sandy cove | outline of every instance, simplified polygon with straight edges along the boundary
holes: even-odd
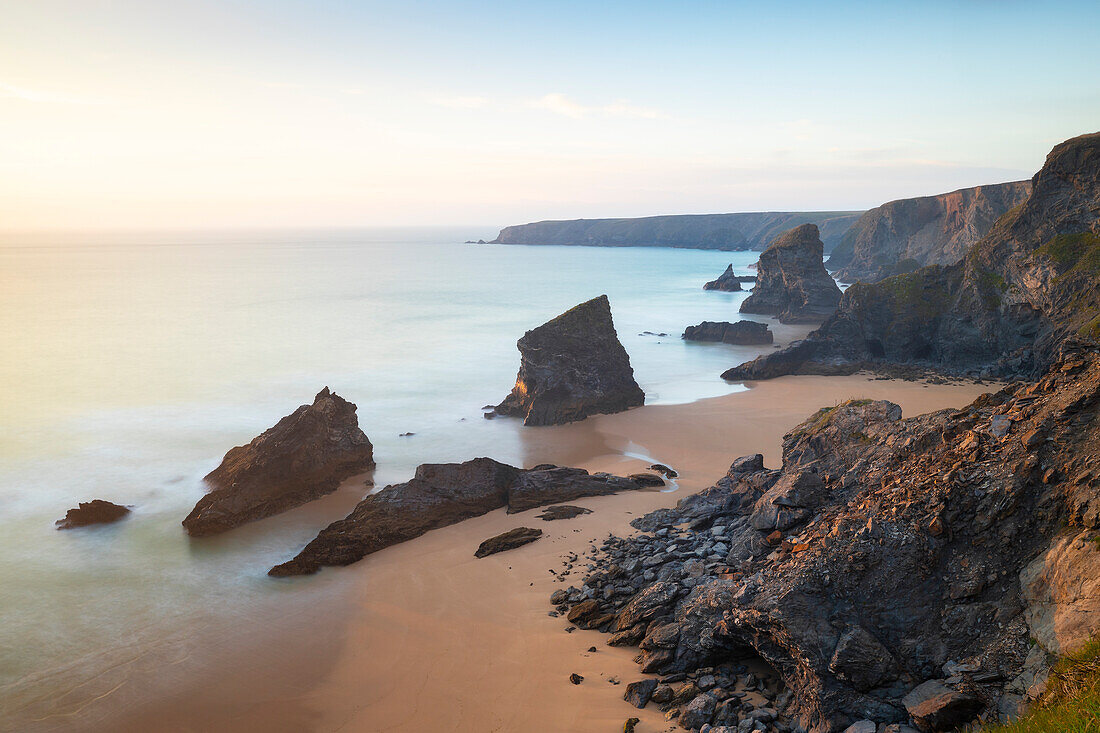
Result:
[[[668,730],[671,726],[656,709],[637,711],[621,699],[627,683],[643,678],[633,660],[636,649],[607,647],[605,634],[582,630],[566,633],[566,619],[550,617],[549,593],[582,580],[578,573],[559,584],[549,570],[562,570],[562,555],[587,551],[591,542],[613,533],[629,533],[631,519],[711,485],[738,455],[761,452],[769,466],[779,465],[782,435],[818,408],[853,398],[889,399],[901,405],[906,416],[965,404],[993,387],[986,385],[938,385],[853,377],[786,377],[754,385],[749,391],[683,405],[649,406],[572,425],[524,430],[528,464],[550,462],[624,474],[639,470],[652,462],[623,454],[643,455],[676,468],[681,473],[677,491],[637,492],[577,501],[594,512],[571,520],[542,522],[535,510],[511,516],[499,510],[376,553],[348,568],[323,570],[329,594],[322,603],[244,633],[246,650],[194,652],[184,665],[199,667],[175,679],[172,693],[144,696],[135,688],[112,707],[111,695],[94,701],[93,708],[116,708],[97,722],[96,729],[143,731],[256,731],[485,732],[619,731],[627,717],[640,717],[639,732]],[[519,526],[539,527],[546,533],[541,541],[478,561],[472,554],[483,539]],[[569,683],[571,672],[585,677],[580,686]]]

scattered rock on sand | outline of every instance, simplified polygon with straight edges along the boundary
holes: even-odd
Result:
[[[213,489],[200,499],[183,524],[190,536],[203,536],[223,532],[248,522],[270,516],[318,498],[335,490],[344,479],[374,466],[372,445],[358,425],[355,405],[330,392],[327,387],[318,393],[312,405],[303,405],[246,445],[231,449],[217,468],[204,478]]]
[[[475,552],[475,557],[481,558],[501,552],[517,548],[535,541],[539,539],[543,533],[541,529],[519,527],[483,541]]]
[[[545,508],[538,516],[538,518],[547,521],[570,519],[582,515],[592,513],[592,510],[583,507],[572,505],[558,505]]]
[[[521,354],[521,365],[513,391],[496,409],[496,414],[522,417],[528,426],[562,424],[583,419],[596,413],[615,413],[643,404],[645,395],[635,380],[628,355],[617,337],[607,296],[603,295],[579,305],[524,335],[517,344]]]
[[[666,478],[673,479],[678,477],[678,472],[664,464],[654,464],[649,467],[649,470],[663,474]]]
[[[628,718],[624,724],[623,733],[635,733],[635,726],[640,722],[640,718]]]
[[[574,685],[578,685],[582,683],[584,679],[584,677],[576,673],[571,673],[569,677],[569,681]]]
[[[116,522],[132,512],[129,508],[100,499],[96,499],[89,502],[80,502],[76,508],[69,509],[64,518],[57,520],[56,525],[58,530],[77,528],[94,524],[102,524]]]
[[[665,487],[665,482],[660,476],[656,476],[652,474],[642,473],[638,473],[627,476],[644,487]]]

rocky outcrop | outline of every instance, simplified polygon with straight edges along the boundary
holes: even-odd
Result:
[[[760,255],[757,283],[751,294],[740,306],[741,312],[776,316],[782,323],[818,322],[833,313],[841,297],[840,289],[826,271],[822,262],[823,248],[817,227],[808,223],[783,233]]]
[[[271,576],[288,576],[314,573],[322,567],[349,565],[378,550],[415,538],[433,529],[450,525],[504,507],[511,513],[588,496],[600,496],[644,487],[632,480],[600,473],[590,474],[583,469],[543,465],[525,470],[487,458],[477,458],[463,463],[423,464],[417,468],[414,478],[405,483],[388,486],[360,502],[347,517],[328,526],[293,559],[269,570]]]
[[[1034,178],[1028,200],[1005,215],[960,263],[947,266],[934,265],[872,284],[857,283],[846,290],[836,313],[805,340],[724,373],[726,379],[750,379],[794,373],[832,373],[900,364],[920,365],[955,374],[989,377],[1034,379],[1057,357],[1064,344],[1080,338],[1094,343],[1100,335],[1100,198],[1100,133],[1078,137],[1056,146]]]
[[[635,380],[628,355],[617,337],[607,296],[602,295],[577,306],[537,328],[527,332],[517,343],[521,356],[521,365],[513,392],[495,408],[496,414],[521,417],[528,426],[554,425],[580,420],[594,414],[619,412],[643,404],[645,395]]]
[[[533,528],[520,527],[497,535],[482,542],[475,552],[475,557],[482,558],[498,553],[514,549],[538,540],[543,534],[542,530]]]
[[[572,505],[559,505],[545,508],[537,517],[544,521],[551,521],[571,519],[586,514],[592,513],[592,510],[583,507]]]
[[[711,669],[762,659],[782,678],[790,697],[773,701],[775,715],[815,733],[836,733],[855,723],[914,724],[923,730],[950,730],[978,716],[992,720],[1038,690],[1049,653],[1061,653],[1100,630],[1089,567],[1100,522],[1100,479],[1093,458],[1100,443],[1100,352],[1092,349],[1067,353],[1036,384],[1015,383],[968,406],[905,419],[893,403],[856,400],[820,410],[784,437],[782,468],[768,470],[759,455],[739,459],[713,487],[635,521],[641,535],[606,540],[589,559],[594,567],[583,585],[556,593],[559,613],[586,602],[585,623],[614,633],[608,643],[639,644],[642,669],[669,679],[703,679]],[[731,725],[729,713],[703,709],[696,724]],[[746,717],[742,707],[731,724]]]
[[[831,250],[863,212],[754,212],[746,213],[665,216],[619,219],[588,219],[538,222],[504,228],[492,243],[499,244],[609,246],[650,246],[718,250],[761,250],[781,232],[804,223],[817,224],[827,248]]]
[[[96,524],[113,523],[132,513],[129,508],[104,500],[96,499],[89,502],[80,502],[76,508],[69,509],[64,517],[55,523],[58,530],[71,529]]]
[[[271,516],[333,492],[344,479],[374,466],[372,445],[358,425],[355,405],[330,392],[327,387],[317,394],[312,405],[303,405],[246,445],[233,448],[225,456],[221,464],[203,479],[213,489],[200,499],[192,511],[182,522],[190,536],[203,536],[224,532],[247,522]]]
[[[893,275],[906,273],[927,265],[950,265],[961,261],[972,246],[989,233],[997,219],[1026,200],[1031,188],[1030,180],[974,187],[944,194],[893,201],[866,212],[846,233],[831,255],[827,264],[842,282],[874,282]]]
[[[706,341],[720,342],[737,345],[762,345],[772,343],[774,336],[767,324],[752,321],[742,320],[735,323],[705,321],[695,326],[688,326],[681,337],[685,340]]]
[[[715,280],[704,283],[703,290],[711,290],[733,292],[738,292],[742,290],[741,283],[746,282],[755,282],[757,276],[739,276],[734,274],[732,264],[730,264],[724,272]]]

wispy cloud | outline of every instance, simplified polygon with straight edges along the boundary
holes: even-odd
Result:
[[[451,96],[434,97],[430,99],[431,103],[436,105],[453,109],[478,109],[486,107],[490,102],[487,98],[480,96],[469,95]]]
[[[62,93],[28,88],[4,83],[0,83],[0,98],[16,99],[33,103],[58,104],[99,104],[98,100]]]
[[[585,105],[560,93],[551,93],[531,101],[528,106],[537,109],[542,109],[561,115],[577,119],[593,116],[620,118],[651,119],[667,119],[669,116],[661,110],[634,105],[627,100],[620,99],[604,105]]]

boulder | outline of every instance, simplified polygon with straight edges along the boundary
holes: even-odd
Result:
[[[513,392],[495,408],[497,414],[524,418],[524,425],[532,426],[561,424],[584,419],[592,414],[620,412],[643,404],[645,395],[635,380],[628,355],[617,337],[607,296],[602,295],[579,305],[524,335],[517,344],[521,354],[521,365]]]
[[[820,322],[835,311],[841,297],[839,288],[823,267],[823,247],[816,225],[806,224],[790,230],[779,236],[761,255],[758,270],[758,280],[753,292],[740,306],[741,312],[776,316],[782,323]]]
[[[372,445],[358,425],[355,405],[330,392],[327,387],[317,394],[312,405],[303,405],[246,445],[233,448],[225,456],[221,464],[204,478],[213,489],[201,498],[182,523],[190,536],[203,536],[223,532],[245,523],[273,515],[313,500],[334,491],[344,479],[374,466]]]
[[[697,729],[710,722],[715,712],[717,701],[713,696],[705,693],[697,695],[684,709],[679,718],[679,725],[687,730]]]
[[[80,502],[76,508],[69,509],[64,517],[55,523],[58,530],[70,529],[96,524],[113,523],[123,518],[132,512],[129,508],[100,499],[96,499],[89,502]]]
[[[687,326],[681,338],[687,340],[721,342],[736,345],[761,345],[773,343],[773,334],[767,324],[752,321],[742,320],[735,323],[705,321],[695,326]]]
[[[742,290],[739,278],[734,274],[732,264],[730,264],[722,274],[715,280],[704,283],[703,290],[713,290],[731,292],[737,292]]]
[[[559,505],[545,508],[537,517],[544,521],[551,521],[569,519],[582,515],[592,513],[592,510],[583,507],[571,505]]]
[[[658,685],[657,679],[646,679],[636,682],[630,683],[627,687],[624,696],[625,700],[637,708],[641,709],[646,707]]]
[[[924,731],[951,731],[973,720],[984,707],[983,702],[972,694],[951,689],[938,680],[932,680],[921,684],[902,698],[902,703],[917,725]]]
[[[538,540],[543,534],[542,530],[533,528],[519,527],[488,539],[482,542],[475,552],[475,557],[481,558],[501,552],[517,548]]]

